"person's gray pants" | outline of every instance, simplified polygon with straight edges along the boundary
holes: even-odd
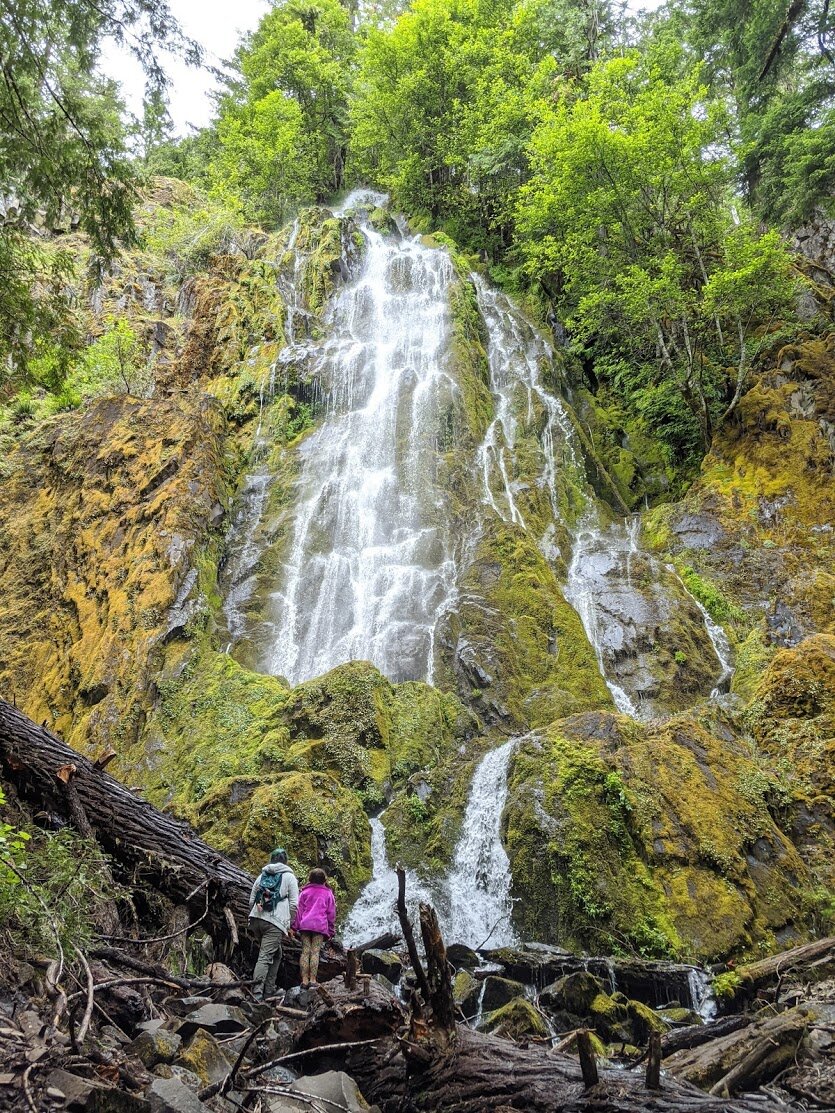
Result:
[[[254,972],[254,982],[253,993],[255,997],[260,999],[272,996],[275,992],[277,975],[282,959],[282,944],[284,936],[282,930],[268,921],[257,917],[249,920],[249,925],[256,939],[260,940],[260,949]]]

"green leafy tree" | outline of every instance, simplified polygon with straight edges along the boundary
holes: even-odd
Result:
[[[715,90],[733,105],[735,133],[742,177],[749,198],[768,219],[796,226],[822,205],[829,205],[835,189],[835,15],[826,0],[705,0],[697,5],[684,5],[682,23],[686,34],[706,59]]]
[[[274,7],[236,53],[237,76],[221,100],[217,126],[218,150],[211,166],[211,177],[219,189],[229,189],[243,197],[249,216],[274,224],[283,220],[295,205],[323,200],[342,189],[348,133],[348,104],[355,44],[348,11],[335,0],[289,0]]]
[[[7,370],[23,371],[39,335],[61,314],[62,297],[55,287],[66,262],[52,253],[36,251],[27,241],[32,223],[61,224],[72,214],[84,229],[100,261],[111,257],[133,233],[134,168],[128,154],[115,85],[96,74],[101,40],[107,35],[124,44],[143,64],[153,85],[163,81],[157,49],[165,43],[196,57],[182,37],[165,0],[67,0],[59,5],[48,0],[0,0],[0,201],[5,212],[0,227],[0,261],[5,279],[0,286],[0,359]]]
[[[676,452],[686,455],[709,445],[715,423],[733,412],[749,376],[761,329],[777,316],[790,315],[795,288],[788,255],[775,234],[761,235],[751,220],[731,207],[733,166],[720,144],[727,127],[724,104],[710,100],[697,68],[679,77],[681,57],[667,46],[643,57],[636,53],[595,66],[582,87],[557,83],[549,100],[541,102],[541,121],[531,142],[532,180],[521,189],[517,215],[523,256],[530,277],[543,284],[579,343],[597,359],[596,370],[623,392]]]
[[[140,138],[143,158],[148,169],[153,169],[154,158],[159,150],[172,142],[173,126],[165,95],[162,89],[154,87],[148,91],[143,103],[143,113],[140,125]]]

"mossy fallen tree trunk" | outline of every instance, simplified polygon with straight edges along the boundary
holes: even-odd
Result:
[[[209,907],[202,924],[217,943],[227,949],[240,935],[247,922],[252,876],[199,839],[188,825],[156,809],[87,758],[73,750],[45,728],[39,726],[7,702],[0,700],[0,772],[25,801],[77,825],[79,808],[89,828],[79,833],[94,837],[108,855],[139,884],[155,888],[177,905],[187,905],[195,920]]]
[[[767,957],[749,964],[740,966],[729,974],[722,975],[720,981],[724,983],[723,1005],[727,1008],[752,1000],[761,991],[774,986],[778,998],[784,980],[794,984],[799,982],[813,984],[835,974],[835,937],[829,936]]]
[[[642,1072],[600,1069],[598,1084],[586,1090],[577,1058],[549,1053],[543,1048],[531,1048],[458,1026],[450,1043],[442,1049],[436,1041],[415,1042],[415,1024],[407,1031],[408,1016],[405,1008],[380,986],[372,982],[367,994],[349,989],[339,980],[328,982],[297,1039],[296,1048],[305,1052],[305,1071],[340,1069],[348,1071],[357,1081],[364,1096],[387,1113],[473,1113],[517,1109],[533,1113],[551,1113],[558,1109],[568,1113],[635,1113],[649,1109],[662,1113],[771,1113],[781,1107],[767,1100],[736,1100],[708,1095],[687,1083],[662,1075],[660,1090],[647,1090]]]

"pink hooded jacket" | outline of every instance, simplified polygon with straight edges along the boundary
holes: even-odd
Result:
[[[327,885],[307,884],[300,891],[297,910],[292,926],[294,930],[320,933],[329,938],[333,936],[334,932],[336,909],[335,899],[332,891]]]

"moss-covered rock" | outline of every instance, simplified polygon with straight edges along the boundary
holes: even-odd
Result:
[[[647,955],[683,954],[708,958],[743,950],[757,940],[774,941],[774,932],[792,925],[803,931],[802,899],[812,883],[811,874],[772,812],[777,781],[752,759],[744,742],[715,721],[708,726],[685,716],[649,728],[610,715],[588,715],[567,720],[520,745],[512,765],[506,841],[512,865],[522,931],[531,936],[600,949],[603,938],[615,950],[623,938]]]
[[[542,990],[539,996],[541,1004],[552,1011],[562,1011],[581,1018],[588,1015],[592,1001],[603,991],[603,985],[599,979],[584,970],[564,976]]]
[[[552,569],[529,535],[512,526],[496,525],[481,540],[461,586],[462,599],[454,622],[459,691],[469,691],[473,706],[488,719],[519,725],[540,726],[577,711],[612,707],[611,696],[599,672],[596,657],[575,611],[566,603]]]
[[[523,997],[515,997],[502,1007],[484,1016],[478,1026],[479,1030],[517,1041],[530,1037],[543,1037],[548,1035],[547,1024],[542,1016],[530,1001]]]
[[[338,884],[337,895],[343,901],[352,901],[371,874],[370,844],[367,819],[357,795],[342,785],[336,777],[325,773],[290,772],[271,774],[255,779],[232,777],[220,782],[196,804],[183,812],[207,841],[255,873],[261,868],[275,845],[287,845],[292,867],[303,877],[314,866],[325,868]]]
[[[229,492],[224,453],[224,418],[219,404],[203,395],[144,400],[122,396],[100,400],[84,412],[55,417],[21,438],[6,460],[5,477],[0,487],[0,512],[6,525],[0,538],[0,579],[4,602],[0,616],[0,684],[32,718],[54,727],[68,742],[83,749],[112,745],[119,754],[115,768],[126,776],[147,758],[141,744],[144,723],[155,702],[155,682],[168,644],[209,620],[216,595],[214,567],[219,547],[219,527]]]

